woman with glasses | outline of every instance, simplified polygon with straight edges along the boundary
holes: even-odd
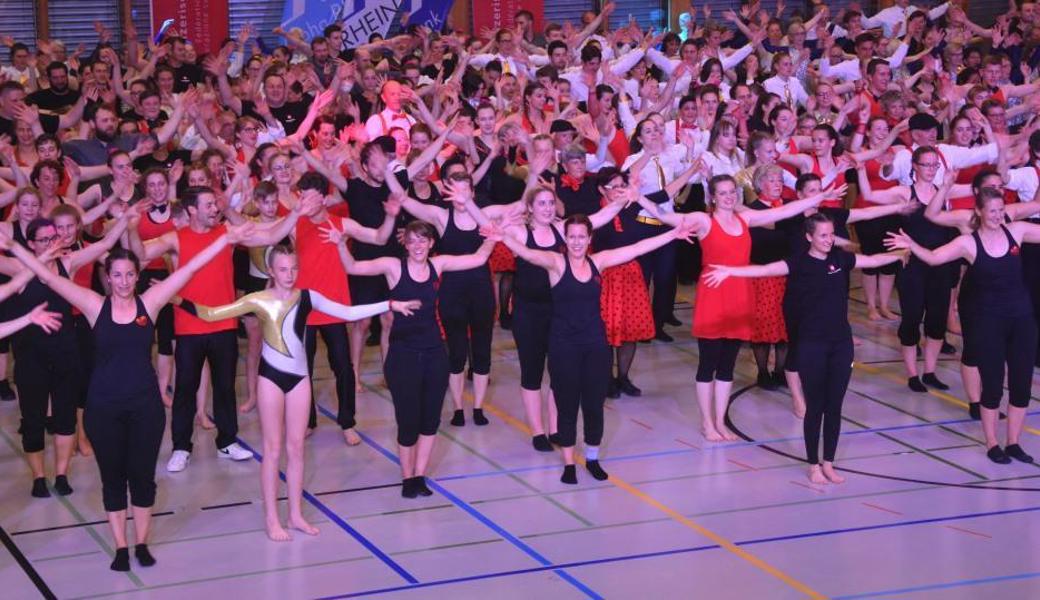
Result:
[[[950,295],[957,273],[957,264],[944,264],[930,265],[914,255],[897,276],[901,313],[898,333],[902,347],[903,362],[908,376],[908,386],[913,392],[926,393],[929,386],[943,391],[950,388],[935,375],[939,354],[946,334]],[[932,182],[943,160],[933,146],[921,146],[912,153],[913,186],[900,185],[884,190],[873,191],[869,177],[859,177],[863,200],[876,203],[909,202],[922,208],[905,217],[901,228],[921,246],[930,249],[938,248],[949,241],[955,233],[951,229],[931,222],[924,214],[924,209],[939,189]],[[924,372],[919,376],[917,361],[917,347],[921,339],[922,323],[925,339],[923,354]]]

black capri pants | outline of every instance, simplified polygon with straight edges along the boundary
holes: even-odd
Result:
[[[517,347],[520,368],[521,388],[530,391],[540,391],[548,352],[550,326],[552,318],[552,304],[526,301],[515,297],[512,333]]]
[[[548,365],[550,380],[558,413],[558,432],[561,447],[573,447],[576,443],[578,413],[581,409],[584,431],[585,446],[598,446],[602,440],[604,428],[604,404],[612,367],[612,350],[607,344],[584,345],[574,345],[550,342],[548,354]]]
[[[950,304],[950,292],[954,283],[958,265],[929,266],[913,256],[906,267],[899,274],[897,281],[901,311],[901,318],[898,330],[898,336],[902,346],[916,346],[921,338],[921,325],[923,321],[925,336],[930,339],[941,340],[945,337],[948,312]]]
[[[976,307],[969,294],[964,293],[966,286],[962,284],[961,292],[958,296],[958,315],[962,333],[963,347],[960,358],[961,364],[967,367],[977,368],[979,364],[977,316]]]
[[[173,304],[166,304],[159,312],[155,321],[155,327],[157,342],[157,351],[159,355],[168,356],[173,356],[174,327]],[[161,281],[169,275],[168,270],[146,269],[141,272],[136,290],[140,295],[151,286],[153,281]]]
[[[1003,395],[1005,364],[1007,369],[1009,397],[1009,405],[1018,408],[1025,408],[1029,404],[1038,333],[1036,321],[1031,314],[1016,317],[981,313],[975,316],[977,331],[984,333],[976,338],[978,365],[982,382],[981,407],[992,410],[998,409]]]
[[[165,410],[157,392],[132,398],[91,398],[84,414],[84,427],[94,450],[101,477],[104,509],[109,513],[127,509],[127,492],[129,488],[130,502],[134,507],[145,508],[153,506],[156,493],[155,470],[166,422]]]
[[[859,222],[854,225],[860,244],[862,253],[866,255],[873,255],[887,252],[883,242],[889,232],[897,232],[900,227],[901,219],[897,216],[891,215],[886,217]],[[902,265],[898,261],[879,268],[863,269],[863,274],[872,276],[881,275],[896,275]]]
[[[696,377],[696,382],[707,383],[717,380],[727,382],[733,381],[736,360],[742,343],[741,340],[725,338],[715,339],[708,339],[698,338],[699,359]]]
[[[852,371],[853,351],[853,341],[849,338],[835,341],[799,340],[800,366],[799,373],[806,401],[806,413],[803,423],[807,462],[814,465],[819,463],[819,440],[822,428],[823,438],[823,461],[834,462],[841,426],[841,414],[843,402]]]
[[[384,366],[384,373],[394,406],[395,416],[398,427],[397,441],[400,447],[410,447],[416,444],[420,435],[427,436],[435,435],[439,429],[442,406],[448,386],[448,358],[443,346],[420,350],[403,347],[391,343]]]
[[[337,422],[343,430],[355,427],[356,396],[354,372],[350,356],[349,340],[345,323],[334,323],[322,325],[306,325],[305,341],[308,363],[308,372],[313,381],[314,360],[316,353],[319,332],[326,346],[328,364],[335,378],[335,386],[338,405]],[[308,427],[312,429],[317,427],[316,409],[313,383],[312,386],[312,400]]]
[[[448,273],[443,276],[439,292],[438,311],[445,335],[451,374],[461,374],[465,369],[467,360],[472,360],[472,372],[477,375],[486,375],[490,373],[492,339],[495,314],[495,298],[490,276],[485,273],[486,266],[481,271],[474,273],[466,272]]]
[[[14,376],[18,391],[23,451],[27,453],[44,451],[45,446],[45,431],[55,435],[73,435],[76,431],[76,411],[81,391],[79,383],[80,367],[78,347],[72,327],[67,327],[47,338],[32,334],[32,338],[14,341],[15,357]],[[48,418],[48,405],[51,413]]]

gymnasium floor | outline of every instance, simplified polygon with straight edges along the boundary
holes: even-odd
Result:
[[[369,348],[363,378],[368,389],[358,399],[363,445],[347,449],[330,416],[334,403],[327,369],[318,368],[321,426],[309,442],[305,511],[322,532],[316,539],[297,534],[289,544],[268,543],[262,528],[257,462],[217,461],[209,432],[197,431],[193,462],[183,474],[166,474],[169,440],[162,451],[152,549],[160,564],[121,575],[107,570],[112,550],[93,459],[76,458],[70,480],[77,493],[67,498],[30,499],[27,469],[18,449],[16,405],[0,405],[0,517],[6,549],[0,549],[0,598],[39,598],[48,591],[58,598],[336,598],[756,598],[1040,598],[1040,494],[1040,466],[991,464],[984,456],[978,425],[966,419],[955,360],[945,356],[938,375],[954,387],[949,393],[912,394],[906,389],[892,323],[868,323],[861,303],[853,303],[857,365],[846,401],[844,430],[837,463],[848,470],[845,485],[813,486],[805,479],[800,422],[789,412],[789,396],[746,387],[755,375],[749,352],[742,353],[730,417],[747,441],[710,446],[700,438],[692,386],[697,344],[689,337],[690,306],[683,303],[677,313],[685,324],[672,344],[640,345],[633,373],[645,396],[608,401],[603,463],[612,479],[598,483],[579,467],[579,486],[561,485],[559,456],[533,452],[518,399],[518,368],[510,335],[496,332],[489,427],[443,427],[435,454],[431,498],[410,500],[400,498],[391,405]],[[256,413],[240,418],[242,442],[259,449]],[[1022,445],[1040,456],[1040,418],[1032,415]]]

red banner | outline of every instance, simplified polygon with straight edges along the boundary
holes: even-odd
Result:
[[[529,10],[534,16],[534,22],[533,29],[535,33],[540,33],[544,27],[543,18],[543,12],[544,0],[472,0],[471,6],[473,23],[473,31],[476,36],[485,28],[496,30],[503,27],[514,27],[514,15],[521,10]]]
[[[165,19],[174,19],[173,29],[193,45],[197,54],[217,51],[222,40],[228,36],[229,26],[227,0],[152,0],[152,33],[158,32]]]

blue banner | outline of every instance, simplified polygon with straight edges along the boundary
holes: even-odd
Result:
[[[321,35],[325,27],[338,20],[342,22],[346,47],[353,47],[366,43],[372,34],[387,35],[391,28],[398,24],[402,14],[410,13],[408,24],[424,25],[435,31],[442,29],[454,0],[345,0],[286,0],[283,12],[282,26],[287,32],[293,28],[299,28],[307,40]]]

